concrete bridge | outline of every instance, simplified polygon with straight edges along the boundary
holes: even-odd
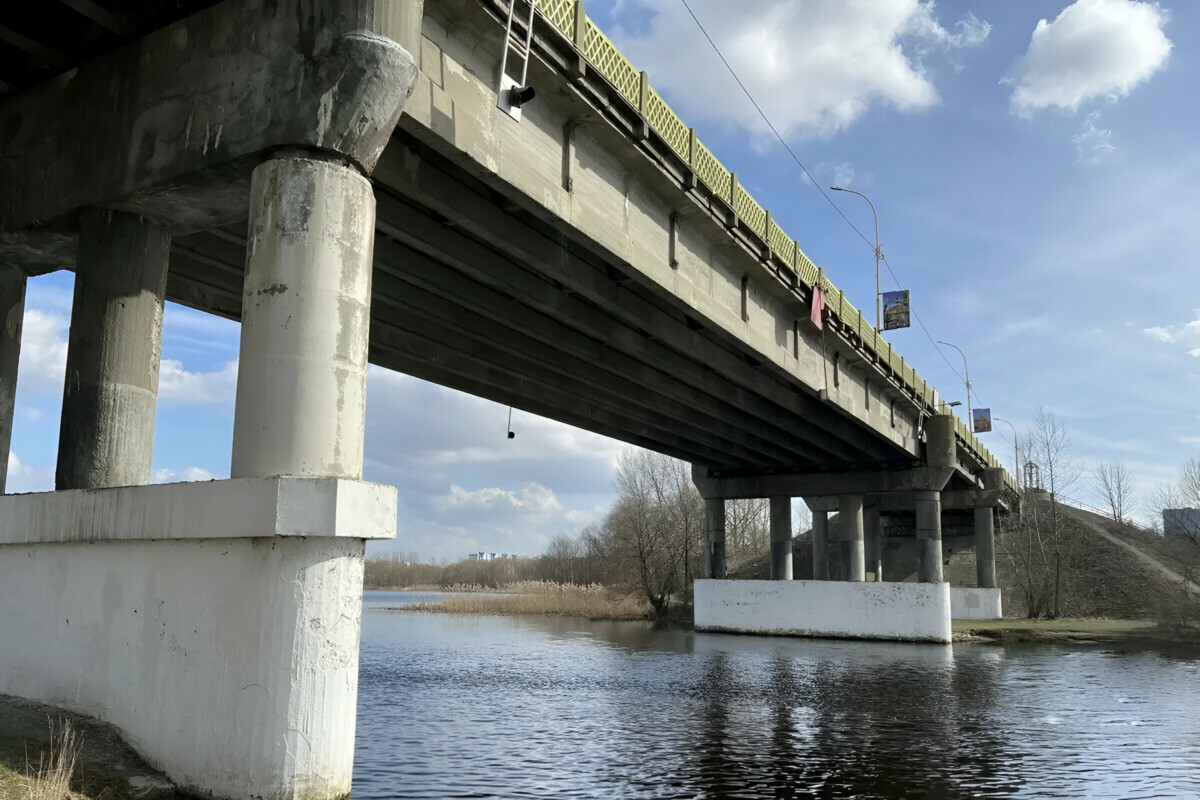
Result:
[[[1013,497],[1011,478],[904,361],[595,26],[580,1],[540,0],[530,31],[528,5],[500,0],[187,0],[139,11],[103,0],[64,0],[0,12],[0,368],[0,446],[10,438],[26,276],[71,268],[75,283],[55,493],[0,497],[1,691],[68,706],[116,723],[139,751],[190,791],[220,797],[339,797],[350,791],[364,540],[395,535],[395,489],[361,481],[366,366],[369,361],[690,461],[708,509],[707,576],[697,587],[697,623],[721,630],[753,628],[733,611],[751,590],[779,632],[945,639],[951,601],[942,577],[942,518],[968,519],[982,588],[994,587],[993,512]],[[149,486],[164,299],[242,322],[230,480]],[[828,577],[827,513],[840,511],[839,573],[850,580],[737,586],[724,578],[724,499],[772,497],[772,577],[790,579],[790,498],[803,496],[814,510],[818,577]],[[884,523],[907,531],[919,555],[919,584],[886,584],[880,545]],[[530,99],[515,110],[499,78],[504,58],[515,80],[528,41]],[[934,607],[933,622],[901,631],[866,608]],[[858,610],[839,623],[788,616],[831,605]],[[827,305],[818,327],[810,310],[818,288]]]

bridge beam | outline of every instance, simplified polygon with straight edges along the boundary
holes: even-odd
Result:
[[[793,580],[791,499],[788,496],[770,497],[770,580]]]

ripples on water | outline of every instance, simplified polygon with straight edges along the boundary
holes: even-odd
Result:
[[[569,619],[457,616],[387,611],[380,607],[426,597],[369,591],[363,621],[354,798],[966,798],[971,797],[1200,798],[1200,662],[1147,652],[1117,653],[1091,649],[883,644],[701,634],[634,623],[593,623]]]

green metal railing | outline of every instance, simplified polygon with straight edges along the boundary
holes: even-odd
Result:
[[[810,287],[820,284],[825,295],[827,309],[860,340],[893,374],[902,387],[930,413],[940,413],[946,409],[933,408],[934,390],[905,361],[804,253],[798,242],[790,238],[774,219],[737,180],[736,174],[726,168],[651,86],[645,72],[639,71],[586,15],[583,0],[536,0],[537,9],[623,97],[636,107],[648,124],[691,169],[699,181],[731,208],[740,222],[763,239],[779,262],[794,272],[801,282]],[[958,436],[981,462],[993,467],[1002,466],[961,420],[955,417]],[[1012,476],[1006,473],[1007,484],[1015,490],[1018,486]]]

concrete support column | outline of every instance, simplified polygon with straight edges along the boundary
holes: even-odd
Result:
[[[877,497],[872,504],[865,506],[863,511],[864,529],[865,571],[874,574],[874,581],[883,582],[881,517],[880,510],[880,501]]]
[[[922,491],[914,493],[916,535],[918,546],[918,581],[925,583],[939,583],[943,581],[942,564],[941,508],[940,493],[935,491]]]
[[[340,162],[290,154],[263,162],[253,172],[231,471],[232,477],[290,475],[360,479],[362,474],[367,354],[375,210],[375,202],[370,181]]]
[[[813,580],[829,581],[828,536],[828,512],[815,509],[812,513],[813,574]]]
[[[723,579],[727,577],[725,553],[725,501],[721,499],[714,499],[710,498],[705,500],[706,545],[705,550],[705,577]]]
[[[0,494],[5,493],[7,465],[10,449],[14,410],[26,286],[26,276],[23,271],[16,269],[0,269],[0,457]]]
[[[842,532],[843,579],[853,582],[861,582],[865,580],[865,564],[863,518],[863,497],[859,495],[839,495],[838,499],[840,520]]]
[[[977,587],[982,588],[996,588],[996,571],[994,545],[994,522],[993,509],[989,507],[981,507],[974,510],[976,563],[977,571]]]
[[[148,484],[151,476],[164,299],[171,237],[166,228],[136,214],[88,208],[81,217],[56,473],[57,489],[89,489]]]
[[[793,580],[792,540],[791,498],[784,496],[770,497],[770,580]]]

